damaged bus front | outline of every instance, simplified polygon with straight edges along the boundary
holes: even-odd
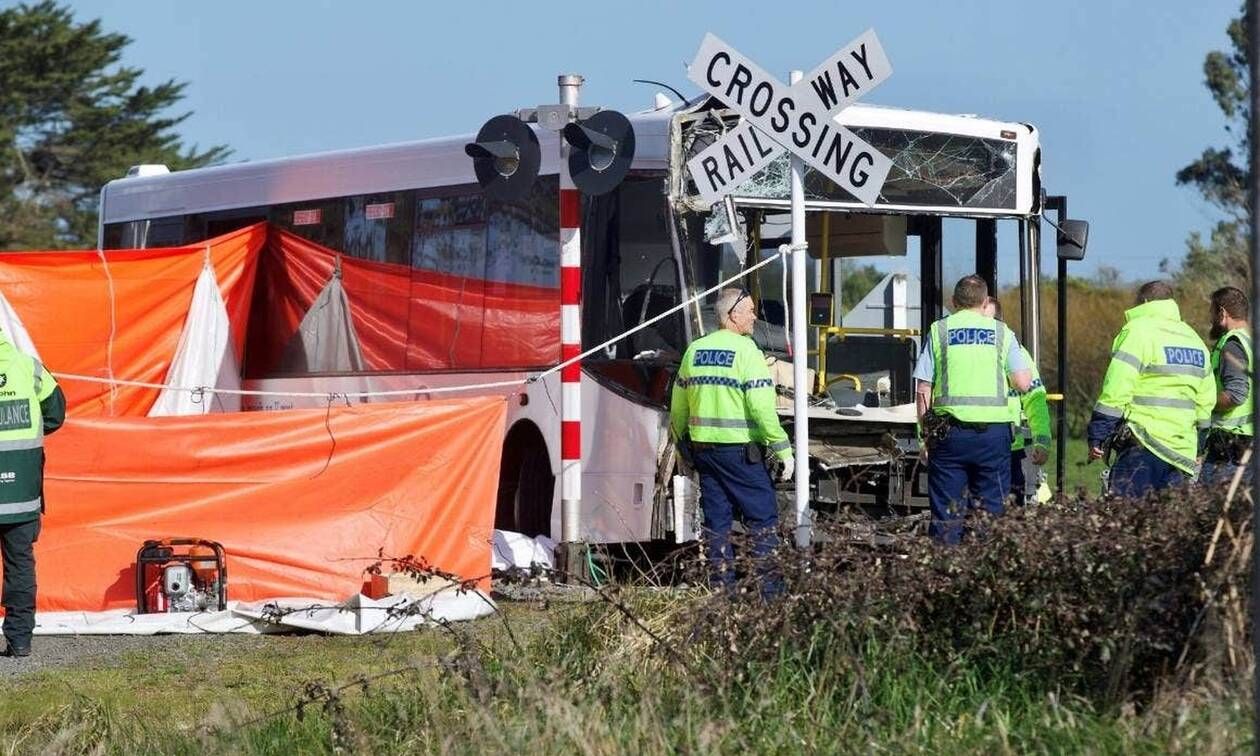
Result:
[[[810,497],[816,510],[862,509],[875,516],[926,507],[926,474],[918,460],[912,372],[927,325],[949,312],[948,291],[961,275],[977,272],[997,291],[999,265],[1006,281],[1017,280],[1018,306],[1007,305],[1007,320],[1033,355],[1039,354],[1040,154],[1037,132],[1031,125],[857,105],[844,110],[838,120],[893,159],[893,167],[874,207],[866,207],[819,172],[805,173],[809,308],[809,386],[793,386],[789,351],[790,317],[786,257],[744,277],[743,283],[757,302],[759,319],[754,337],[770,360],[780,396],[780,416],[791,434],[793,390],[810,392]],[[790,238],[788,159],[786,154],[739,187],[720,205],[703,204],[685,166],[688,160],[740,122],[737,116],[711,101],[675,114],[670,125],[669,201],[673,211],[674,236],[692,296],[775,254]],[[688,312],[687,331],[694,337],[717,327],[711,299]]]

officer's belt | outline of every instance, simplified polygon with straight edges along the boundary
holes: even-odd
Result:
[[[748,442],[725,443],[720,443],[698,442],[694,440],[690,442],[691,447],[696,450],[711,450],[735,448],[742,448],[747,446]]]
[[[954,416],[947,413],[936,413],[940,416],[943,417],[948,424],[952,426],[975,431],[983,431],[988,429],[992,426],[1002,424],[1009,425],[1009,422],[972,422],[960,420]]]

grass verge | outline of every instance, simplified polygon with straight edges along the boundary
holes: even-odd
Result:
[[[482,620],[463,641],[436,629],[381,639],[300,637],[243,639],[237,647],[190,638],[165,660],[135,652],[114,665],[50,670],[3,685],[0,733],[6,752],[38,751],[131,753],[536,752],[576,753],[940,751],[1119,753],[1141,751],[1224,753],[1243,748],[1249,739],[1250,711],[1242,689],[1168,694],[1140,707],[1108,707],[1043,687],[1020,670],[1017,658],[977,658],[943,665],[903,646],[872,640],[842,648],[820,633],[811,649],[785,649],[778,660],[739,665],[740,673],[717,684],[701,672],[716,661],[711,650],[681,648],[690,669],[669,663],[643,632],[606,605],[549,608],[515,605],[505,608],[515,642],[499,620]],[[646,624],[667,624],[688,611],[688,598],[646,594],[627,600]],[[355,681],[401,667],[410,671],[358,685]]]

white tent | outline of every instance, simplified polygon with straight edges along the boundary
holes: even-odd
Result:
[[[190,415],[240,411],[240,395],[193,392],[177,389],[192,387],[208,387],[233,390],[240,390],[240,371],[232,343],[230,322],[213,267],[208,259],[197,280],[188,316],[164,384],[168,387],[162,390],[148,416]]]

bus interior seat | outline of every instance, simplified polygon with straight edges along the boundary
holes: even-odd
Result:
[[[891,383],[890,398],[894,405],[914,402],[912,374],[917,355],[917,346],[913,340],[889,336],[850,336],[843,339],[833,337],[829,339],[827,347],[827,373],[831,378],[841,374],[866,375],[887,373]]]

